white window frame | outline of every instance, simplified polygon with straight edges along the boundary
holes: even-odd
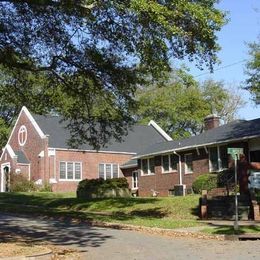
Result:
[[[185,174],[193,174],[193,169],[192,171],[188,171],[187,162],[186,158],[188,155],[192,155],[193,157],[193,153],[188,153],[184,154],[185,168]],[[193,167],[193,159],[192,161],[192,169]]]
[[[110,165],[111,169],[111,179],[116,178],[120,178],[120,171],[119,164],[117,163],[99,163],[98,166],[98,179],[99,177],[100,179],[99,174],[100,165],[103,164],[104,168],[103,167],[104,173],[104,180],[108,179],[105,177],[107,176],[106,171],[106,165]],[[113,169],[113,165],[117,165],[118,172],[118,176],[116,177],[114,177]]]
[[[138,188],[138,178],[139,172],[137,171],[133,171],[132,174],[132,190],[137,190]],[[136,187],[134,187],[134,174],[136,174]]]
[[[177,164],[177,169],[172,169],[171,164],[171,155],[175,155],[174,153],[172,154],[166,154],[161,156],[161,169],[162,173],[178,172],[178,166]],[[163,156],[168,156],[169,170],[167,171],[164,170],[163,163]],[[177,154],[176,156],[178,157]],[[179,162],[178,163],[179,165]]]
[[[155,157],[147,157],[149,158],[145,158],[141,159],[141,176],[146,176],[155,175],[155,171],[154,173],[151,172],[150,165],[150,159],[154,159],[154,170],[155,168]],[[147,159],[147,174],[144,174],[143,169],[143,160],[146,159]]]
[[[222,171],[228,168],[223,168],[222,165],[221,157],[220,152],[220,148],[221,146],[219,145],[217,146],[215,146],[209,147],[209,158],[208,156],[209,164],[209,172],[218,172]],[[217,148],[217,157],[218,169],[215,171],[212,168],[212,163],[210,159],[211,148]]]
[[[208,160],[209,158],[209,172],[218,172],[220,168],[220,164],[219,159],[220,161],[219,154],[220,156],[219,150],[219,146],[215,147],[217,146],[211,146],[213,147],[209,147]],[[213,168],[213,166],[211,158],[212,150],[212,148],[217,148],[217,168],[219,169],[215,170]]]
[[[78,161],[60,161],[59,164],[59,180],[62,181],[81,181],[82,179],[82,162]],[[72,163],[73,165],[73,179],[68,179],[67,175],[68,173],[68,169],[67,165],[68,163]],[[75,179],[75,166],[76,164],[80,164],[80,179]],[[60,175],[61,163],[65,163],[65,174],[66,178],[60,178]]]

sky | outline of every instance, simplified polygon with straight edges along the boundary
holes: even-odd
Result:
[[[229,20],[228,24],[223,27],[221,31],[217,34],[219,43],[222,49],[219,53],[218,56],[222,64],[214,66],[216,71],[212,74],[208,73],[206,70],[202,71],[193,66],[190,67],[191,74],[196,77],[196,79],[202,81],[211,78],[215,80],[224,80],[227,86],[241,86],[246,77],[244,73],[245,65],[246,62],[242,60],[249,59],[248,50],[246,43],[256,41],[257,37],[260,33],[260,0],[223,0],[217,5],[221,10],[228,11],[228,16]],[[238,111],[238,116],[239,118],[248,120],[260,117],[260,105],[256,106],[251,100],[251,97],[248,91],[240,90],[241,95],[242,95],[247,103],[245,106]],[[222,69],[220,68],[226,66],[229,66]],[[238,64],[231,65],[235,63]]]

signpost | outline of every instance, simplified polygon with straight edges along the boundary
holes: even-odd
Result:
[[[241,154],[243,154],[243,148],[228,148],[228,152],[234,160],[234,164],[235,178],[235,217],[234,226],[234,230],[237,234],[239,228],[238,221],[238,204],[237,187],[237,164],[238,156]]]

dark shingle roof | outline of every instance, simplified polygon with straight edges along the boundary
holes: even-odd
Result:
[[[130,160],[120,166],[121,169],[125,169],[130,168],[137,167],[138,165],[137,159],[130,159]]]
[[[137,153],[139,152],[149,145],[152,144],[165,141],[165,139],[153,126],[135,125],[130,131],[129,129],[128,135],[124,137],[122,142],[117,142],[116,140],[112,140],[106,147],[100,149],[100,151],[127,152],[125,153]],[[66,129],[66,122],[61,122],[61,118],[57,116],[49,116],[33,115],[33,117],[41,129],[45,134],[49,135],[49,147],[56,148],[62,148],[69,149],[67,142],[70,138],[70,133],[68,129]],[[93,150],[93,147],[87,144],[85,144],[77,148],[83,150]]]
[[[193,147],[197,147],[205,145],[228,142],[233,140],[237,140],[245,138],[250,138],[260,136],[260,117],[259,119],[249,120],[251,121],[241,120],[237,120],[232,122],[210,130],[204,132],[196,136],[193,136],[189,138],[181,140],[158,143],[149,146],[144,150],[136,155],[135,158],[138,158],[154,154],[158,154],[163,153],[170,151],[174,151],[187,150]]]
[[[30,163],[27,158],[23,152],[24,151],[15,151],[15,153],[17,157],[17,162],[23,164],[28,164]]]

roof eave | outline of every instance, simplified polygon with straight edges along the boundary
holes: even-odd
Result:
[[[120,166],[120,169],[126,169],[138,167],[138,164],[130,164],[132,165],[128,164],[130,165],[124,165]]]
[[[216,145],[217,144],[221,144],[232,143],[238,141],[251,139],[255,138],[260,137],[260,135],[255,135],[253,136],[247,136],[240,138],[231,139],[223,141],[207,143],[196,145],[189,146],[178,148],[170,149],[157,152],[144,154],[139,156],[137,155],[132,157],[132,159],[138,159],[146,157],[159,155],[168,153],[173,152],[183,151],[192,149],[193,148],[198,148],[206,146]]]

